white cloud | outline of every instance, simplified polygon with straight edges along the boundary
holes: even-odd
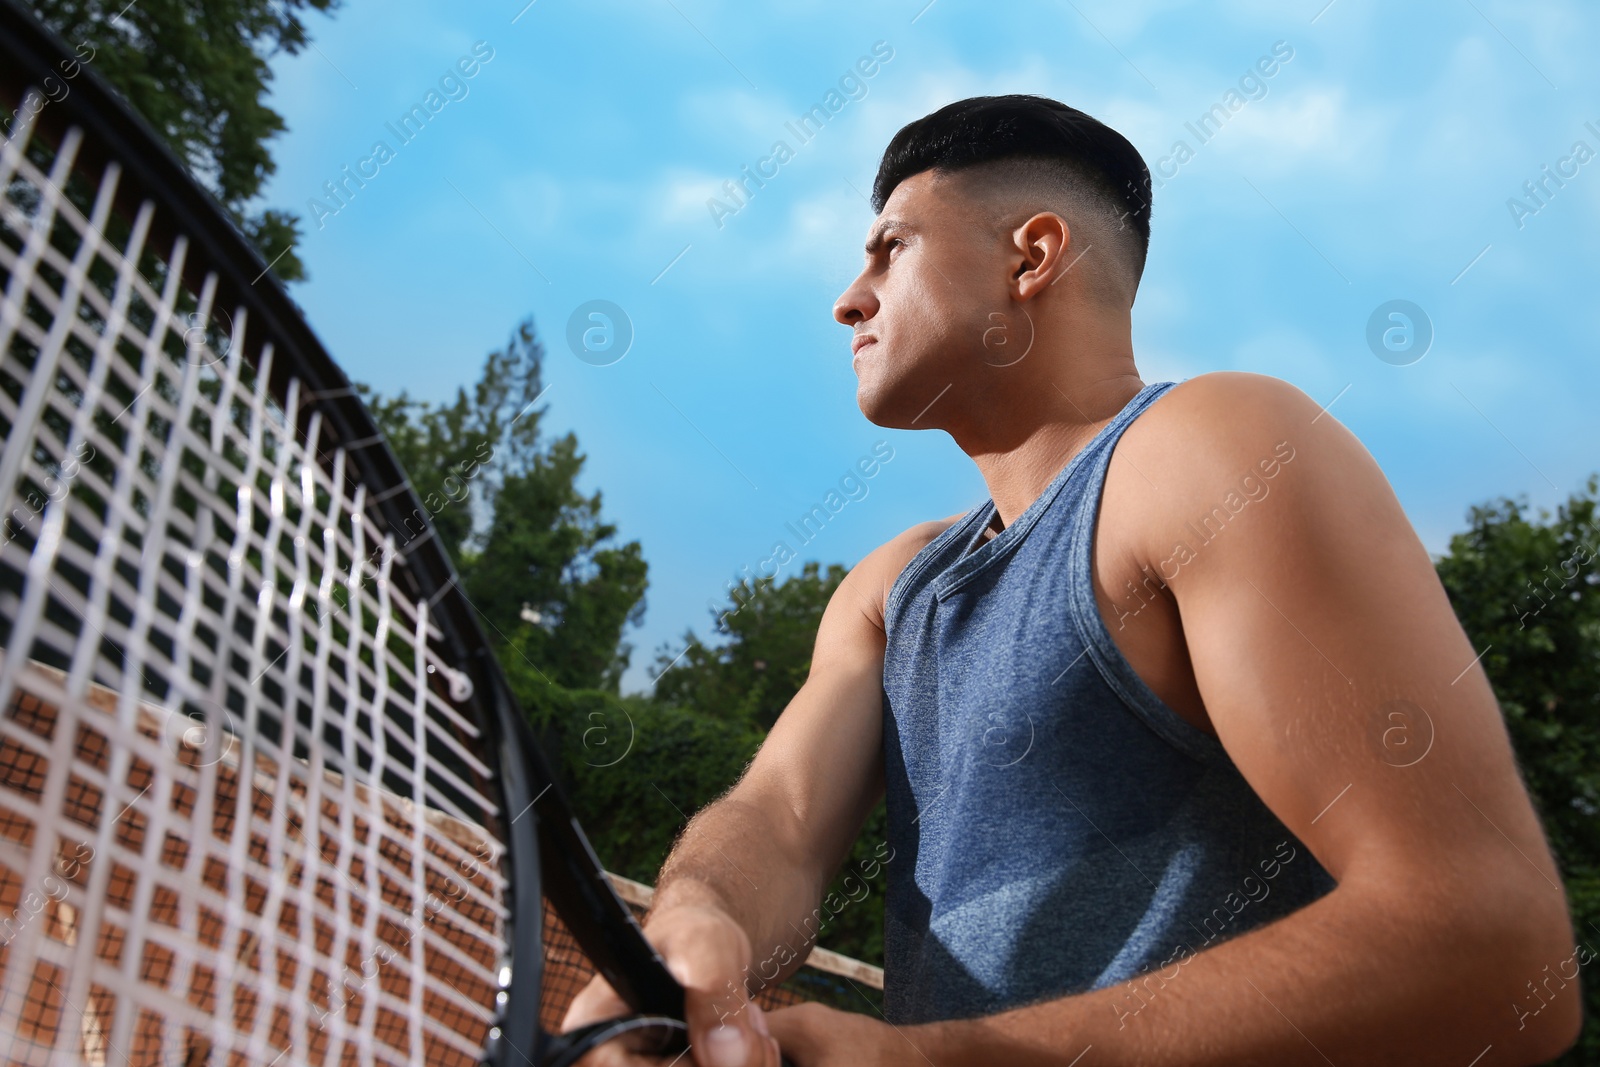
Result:
[[[1345,370],[1340,368],[1316,338],[1295,326],[1275,326],[1252,334],[1231,345],[1227,355],[1218,354],[1217,366],[1269,374],[1292,382],[1310,395],[1330,399],[1348,380]]]
[[[680,226],[695,227],[710,225],[711,215],[707,206],[707,199],[723,196],[722,184],[733,175],[721,175],[671,166],[660,178],[648,182],[641,197],[640,222],[648,226],[663,228]]]
[[[1342,180],[1383,175],[1388,170],[1387,149],[1400,117],[1396,110],[1379,106],[1353,107],[1348,101],[1345,86],[1283,87],[1265,99],[1249,103],[1213,138],[1217,150],[1247,174],[1269,176],[1311,171],[1324,180],[1336,173]]]
[[[684,129],[713,129],[732,153],[764,154],[770,145],[770,140],[781,132],[784,122],[792,117],[788,106],[771,95],[760,95],[744,89],[729,89],[725,85],[713,88],[686,90],[680,95],[678,109]]]
[[[1480,3],[1468,17],[1467,32],[1477,35],[1503,58],[1502,68],[1509,73],[1517,68],[1543,86],[1546,78],[1562,89],[1581,77],[1580,69],[1592,63],[1592,50],[1586,46],[1593,36],[1593,23],[1584,17],[1585,5],[1569,4],[1542,4]]]
[[[799,270],[837,280],[842,289],[861,267],[860,246],[864,241],[872,216],[870,208],[841,180],[835,188],[826,188],[797,202],[788,213],[786,232],[778,243],[783,253],[771,264],[786,272]]]
[[[507,223],[517,232],[543,236],[559,232],[564,228],[568,202],[567,187],[561,180],[545,171],[526,171],[504,177],[499,184],[498,200],[505,205]],[[491,209],[486,205],[480,206],[493,219],[498,219],[500,208]]]

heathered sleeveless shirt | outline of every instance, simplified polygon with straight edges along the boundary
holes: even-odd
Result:
[[[1115,984],[1156,968],[1170,980],[1190,954],[1300,908],[1333,888],[1333,879],[1251,789],[1217,740],[1188,723],[1154,694],[1128,664],[1101,618],[1092,586],[1091,555],[1101,492],[1113,447],[1129,424],[1176,383],[1146,385],[1019,517],[987,542],[980,541],[995,512],[992,500],[967,514],[919,551],[894,582],[885,603],[884,732],[890,859],[886,866],[885,1008],[891,1023],[968,1017]]]

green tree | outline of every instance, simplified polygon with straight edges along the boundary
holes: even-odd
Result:
[[[750,723],[768,730],[807,678],[817,631],[826,604],[848,571],[842,564],[830,564],[825,572],[812,560],[781,584],[745,579],[729,592],[729,607],[713,611],[715,632],[728,640],[714,648],[703,644],[691,629],[686,631],[677,650],[665,645],[657,654],[655,696],[658,700],[690,706],[735,722]]]
[[[724,793],[739,778],[764,736],[754,728],[737,728],[694,709],[664,705],[637,695],[619,697],[595,690],[561,690],[554,701],[546,699],[550,722],[559,723],[572,800],[584,827],[609,870],[651,884],[689,816]]]
[[[1543,511],[1531,519],[1526,504],[1506,499],[1470,510],[1468,530],[1455,536],[1436,567],[1457,615],[1476,648],[1486,649],[1482,661],[1499,701],[1519,763],[1562,871],[1578,941],[1600,953],[1600,569],[1600,527],[1596,507],[1597,478],[1591,478],[1585,490],[1575,494],[1552,515]],[[1555,1062],[1563,1065],[1600,1064],[1600,976],[1583,973],[1587,1024],[1577,1047]]]
[[[563,686],[617,691],[631,655],[631,644],[619,640],[625,624],[642,622],[648,568],[637,540],[618,546],[602,545],[618,532],[615,526],[600,520],[601,493],[585,498],[573,484],[584,462],[571,432],[536,457],[526,471],[507,476],[499,492],[481,552],[463,568],[466,591],[494,629],[506,634],[518,628],[524,653],[534,662],[547,664],[551,680]]]
[[[141,113],[220,202],[284,281],[304,280],[306,271],[293,249],[299,238],[298,216],[275,208],[251,212],[249,205],[276,167],[266,143],[286,128],[282,116],[264,102],[273,75],[268,62],[278,52],[294,54],[310,42],[299,14],[304,9],[331,12],[336,0],[116,0],[32,0],[32,13],[73,47],[89,46],[79,54]]]
[[[545,409],[534,407],[541,390],[544,350],[529,319],[516,328],[504,349],[489,354],[478,382],[447,403],[429,404],[404,393],[388,398],[358,386],[400,462],[409,473],[423,507],[393,533],[402,544],[432,527],[456,565],[466,591],[508,671],[529,675],[540,684],[617,691],[632,648],[620,639],[626,626],[642,621],[648,570],[638,541],[612,545],[618,528],[601,520],[602,494],[584,495],[575,486],[584,462],[574,433],[543,442],[539,428]]]
[[[436,405],[414,399],[406,392],[383,398],[362,383],[355,386],[411,481],[426,516],[459,569],[476,561],[475,517],[491,507],[504,479],[524,472],[537,461],[540,449],[539,427],[546,409],[532,407],[542,389],[543,348],[530,318],[515,326],[504,348],[488,354],[478,381],[470,389],[458,388],[454,400]],[[395,534],[402,543],[422,534],[423,523],[407,521]]]

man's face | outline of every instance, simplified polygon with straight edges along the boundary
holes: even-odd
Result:
[[[993,384],[982,376],[993,356],[994,313],[1005,313],[1008,328],[1016,317],[1009,293],[1005,235],[995,231],[960,192],[960,180],[927,170],[898,184],[869,232],[865,267],[835,303],[834,318],[853,329],[856,348],[852,365],[858,377],[858,404],[864,415],[876,425],[900,428],[927,428],[946,424],[933,402],[948,405],[972,399],[971,390]]]

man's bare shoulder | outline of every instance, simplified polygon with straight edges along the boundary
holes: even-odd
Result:
[[[1320,406],[1299,388],[1284,380],[1267,375],[1236,371],[1215,371],[1182,381],[1152,405],[1134,425],[1164,436],[1180,436],[1187,441],[1201,440],[1225,447],[1233,443],[1253,444],[1291,423],[1303,426],[1319,413]]]
[[[944,518],[917,523],[877,548],[872,555],[877,556],[881,554],[880,566],[888,572],[888,578],[891,583],[919,552],[953,525],[962,519],[966,513],[959,513]]]
[[[884,624],[884,609],[889,591],[897,577],[918,553],[952,525],[964,518],[964,512],[949,517],[917,523],[872,550],[853,568],[850,575],[864,599],[863,609],[880,629]]]
[[[1158,489],[1152,502],[1206,500],[1220,488],[1274,457],[1312,443],[1341,452],[1364,451],[1352,435],[1307,394],[1286,381],[1261,374],[1228,371],[1207,373],[1184,381],[1154,402],[1126,431],[1116,450],[1148,485]]]
[[[1265,375],[1232,371],[1203,374],[1180,384],[1153,403],[1128,429],[1116,448],[1102,506],[1127,544],[1170,553],[1174,523],[1197,523],[1219,511],[1230,518],[1247,509],[1255,518],[1238,526],[1268,540],[1306,524],[1332,507],[1331,501],[1371,501],[1392,494],[1375,461],[1358,439],[1318,402],[1288,382]],[[1269,493],[1280,502],[1264,508],[1246,508]]]

